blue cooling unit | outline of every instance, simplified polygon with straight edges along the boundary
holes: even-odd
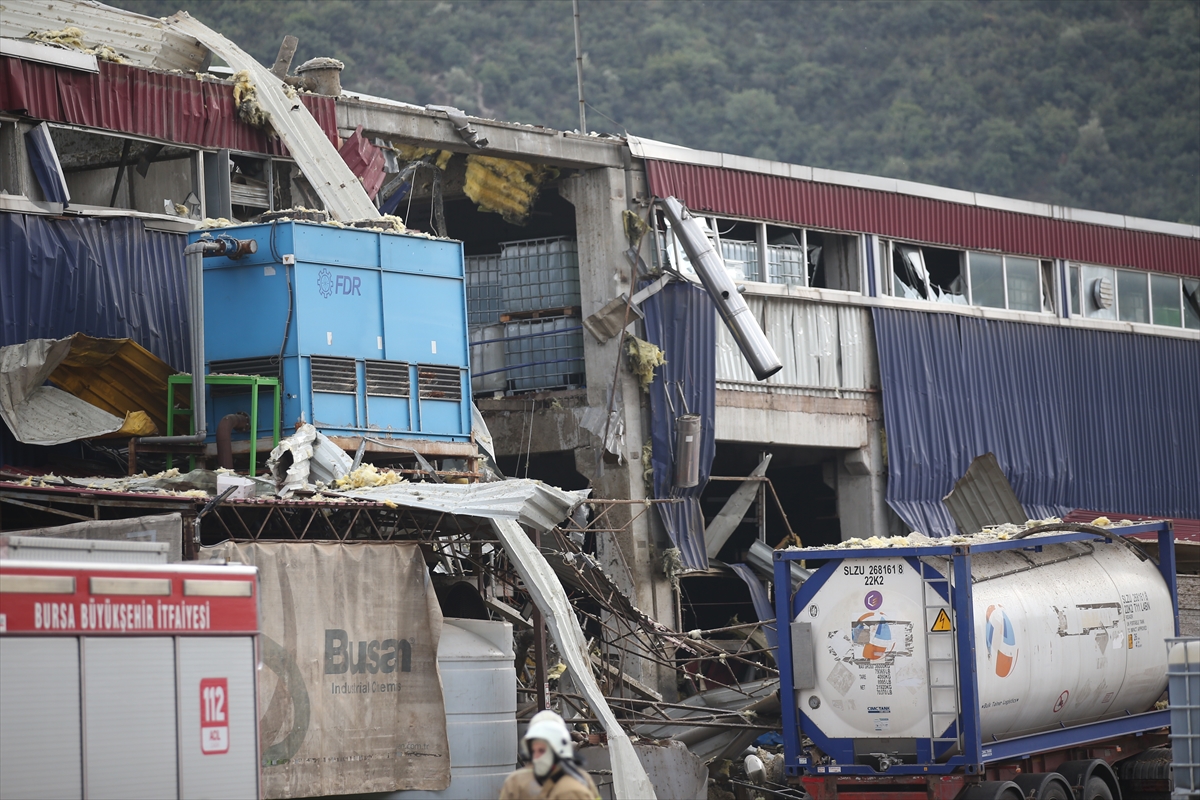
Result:
[[[310,422],[328,436],[468,441],[471,433],[470,381],[462,246],[459,242],[301,222],[278,222],[207,231],[257,240],[257,253],[235,260],[225,257],[204,259],[206,373],[279,376],[282,381],[282,436],[290,434],[299,420]],[[232,386],[209,386],[209,432],[224,414],[249,410],[250,390]],[[270,392],[260,392],[258,437],[271,436],[272,400]],[[188,241],[195,242],[203,232],[193,232]]]

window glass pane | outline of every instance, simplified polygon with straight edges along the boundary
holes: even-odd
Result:
[[[1041,292],[1042,310],[1053,312],[1059,309],[1062,302],[1056,297],[1054,288],[1056,284],[1054,265],[1052,261],[1040,261],[1041,274]]]
[[[1006,257],[1009,309],[1027,311],[1041,311],[1041,303],[1038,261],[1031,259]]]
[[[1080,271],[1078,266],[1071,266],[1069,270],[1069,283],[1070,281],[1069,293],[1071,306],[1070,311],[1073,314],[1082,314],[1082,308],[1080,296]]]
[[[1000,308],[1005,308],[1002,260],[1000,255],[971,252],[969,256],[972,304]]]
[[[1183,286],[1184,326],[1190,329],[1200,329],[1200,279],[1183,278]]]
[[[1156,324],[1180,327],[1182,323],[1179,294],[1179,278],[1163,275],[1152,275],[1150,279],[1152,304],[1152,322]]]
[[[1120,320],[1132,322],[1149,322],[1149,306],[1147,274],[1123,270],[1117,270],[1117,303]]]

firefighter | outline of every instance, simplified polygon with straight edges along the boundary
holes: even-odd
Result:
[[[517,770],[506,779],[500,794],[500,800],[599,800],[599,792],[591,777],[580,767],[575,755],[570,733],[563,719],[555,712],[547,710],[534,715],[523,739],[522,748],[531,765]]]

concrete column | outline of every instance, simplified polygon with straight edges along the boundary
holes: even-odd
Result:
[[[648,437],[648,403],[619,348],[619,335],[602,344],[585,331],[584,342],[587,405],[605,410],[610,406],[619,410],[624,422],[623,464],[614,454],[603,452],[599,436],[580,431],[581,446],[575,448],[576,470],[591,480],[596,498],[638,500],[647,497],[641,461],[641,447]],[[638,192],[644,181],[640,172],[613,168],[600,168],[582,172],[563,182],[559,193],[575,206],[580,268],[582,314],[585,319],[621,293],[631,293],[631,267],[623,252],[628,248],[621,215],[629,206],[629,192]],[[670,546],[654,508],[642,512],[642,506],[624,506],[609,513],[615,524],[603,527],[624,528],[621,534],[601,534],[597,545],[602,563],[625,587],[638,606],[663,623],[676,626],[672,591],[662,569],[661,551]],[[664,689],[674,690],[674,675],[655,676],[650,664],[645,661],[642,681],[669,683]]]
[[[908,532],[901,530],[901,522],[886,502],[887,480],[882,423],[877,418],[867,418],[868,434],[863,448],[846,452],[839,456],[836,481],[837,505],[842,539],[892,536]]]

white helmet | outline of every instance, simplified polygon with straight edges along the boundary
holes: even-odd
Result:
[[[526,743],[537,738],[544,741],[559,760],[570,761],[573,757],[573,746],[570,733],[561,716],[551,710],[544,710],[535,715],[531,720],[523,739]]]

